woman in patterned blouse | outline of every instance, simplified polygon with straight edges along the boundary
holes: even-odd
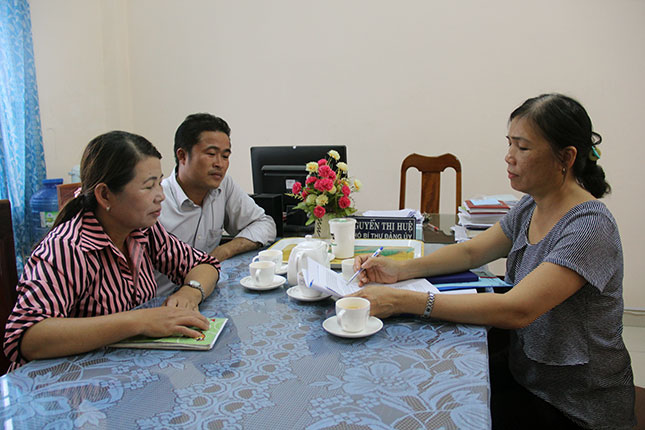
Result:
[[[198,312],[198,305],[214,288],[219,277],[219,261],[189,246],[168,233],[157,221],[164,196],[161,186],[162,175],[159,151],[143,137],[120,131],[113,131],[95,138],[86,146],[81,163],[81,188],[76,197],[63,208],[50,232],[33,251],[18,284],[18,299],[6,325],[4,348],[6,356],[13,362],[12,369],[29,360],[83,353],[137,335],[159,337],[179,334],[197,338],[201,333],[189,327],[209,328],[208,320]],[[156,286],[153,269],[166,274],[176,283],[183,286],[167,299],[163,307],[131,310],[155,296]],[[201,283],[201,290],[197,287],[187,285],[191,280]]]
[[[623,262],[621,242],[616,222],[606,206],[597,199],[610,191],[603,170],[598,164],[600,136],[594,132],[586,111],[577,101],[559,94],[546,94],[526,101],[511,114],[507,139],[508,149],[505,159],[511,188],[526,194],[500,222],[469,241],[445,247],[420,259],[398,262],[385,258],[356,258],[355,267],[364,267],[359,280],[361,285],[373,282],[389,283],[405,279],[457,272],[478,267],[502,257],[507,257],[506,281],[516,286],[504,294],[438,295],[368,286],[356,294],[370,299],[373,314],[384,317],[400,313],[417,314],[445,320],[510,329],[510,344],[501,366],[491,359],[491,408],[493,428],[549,429],[582,428],[629,429],[634,423],[634,387],[630,358],[622,339],[623,298],[622,294]]]

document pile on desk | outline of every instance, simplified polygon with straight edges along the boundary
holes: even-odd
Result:
[[[403,209],[399,210],[370,210],[363,212],[362,216],[373,217],[414,217],[417,223],[423,223],[424,218],[422,214],[418,210],[410,209]]]
[[[327,295],[331,295],[337,298],[349,295],[360,290],[357,279],[348,284],[341,274],[334,271],[309,258],[307,260],[307,268],[302,270],[304,280],[307,285]],[[389,287],[424,292],[433,292],[437,293],[440,291],[426,279],[413,279],[390,284],[384,284]],[[370,284],[373,285],[382,285],[380,284]]]
[[[486,196],[465,200],[462,206],[460,206],[458,215],[459,219],[458,228],[454,228],[456,241],[468,240],[471,236],[467,230],[484,230],[490,227],[500,220],[518,201],[514,195],[496,195]]]

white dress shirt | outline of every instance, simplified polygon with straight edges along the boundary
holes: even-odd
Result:
[[[225,176],[218,188],[210,190],[204,199],[201,207],[189,199],[177,181],[174,169],[172,174],[161,182],[165,195],[159,220],[166,230],[176,236],[181,240],[202,251],[209,253],[219,245],[224,232],[232,236],[245,238],[251,241],[265,245],[276,238],[276,226],[272,218],[260,207],[229,176]],[[157,292],[158,296],[171,294],[177,286],[161,274],[157,274],[158,287]]]

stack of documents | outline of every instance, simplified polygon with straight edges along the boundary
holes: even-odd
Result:
[[[369,217],[414,217],[417,223],[423,223],[424,218],[422,214],[418,210],[410,209],[403,209],[399,210],[371,210],[363,212],[362,216]]]
[[[459,219],[459,224],[467,229],[487,229],[499,221],[518,201],[513,195],[495,195],[493,196],[485,196],[481,198],[465,200],[462,206],[460,206],[458,215]]]

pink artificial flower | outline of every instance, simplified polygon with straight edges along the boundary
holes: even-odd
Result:
[[[349,196],[350,192],[351,192],[350,188],[346,185],[343,185],[341,189],[342,192],[345,197]]]
[[[302,184],[299,182],[295,182],[292,187],[292,193],[294,194],[298,194],[301,192],[302,188]]]
[[[321,218],[325,215],[326,211],[324,207],[320,206],[316,206],[313,212],[315,217],[320,218]]]
[[[330,172],[328,178],[332,180],[333,181],[335,181],[337,176],[335,172],[334,171],[330,169]]]
[[[338,200],[339,207],[344,209],[345,208],[349,207],[351,205],[351,201],[348,197],[344,196]]]
[[[324,189],[324,191],[329,191],[334,187],[333,180],[332,180],[328,178],[323,178],[325,179],[321,179],[322,185],[322,186]]]
[[[308,185],[312,184],[313,183],[317,181],[316,177],[312,176],[308,176],[306,179],[305,184]]]
[[[329,191],[334,187],[333,182],[331,179],[327,178],[317,179],[314,185],[315,189],[321,192]]]
[[[321,159],[318,161],[318,165],[321,166],[325,165],[327,164],[327,160],[325,159]]]
[[[309,194],[307,190],[305,190],[307,189],[303,190],[302,194],[302,198],[305,199],[306,199],[306,198],[308,195]]]
[[[317,179],[314,184],[314,188],[319,191],[323,192],[326,190],[324,186],[324,179]]]
[[[331,173],[334,173],[332,169],[327,165],[323,165],[319,167],[318,174],[321,176],[319,177],[325,178],[329,177]]]

